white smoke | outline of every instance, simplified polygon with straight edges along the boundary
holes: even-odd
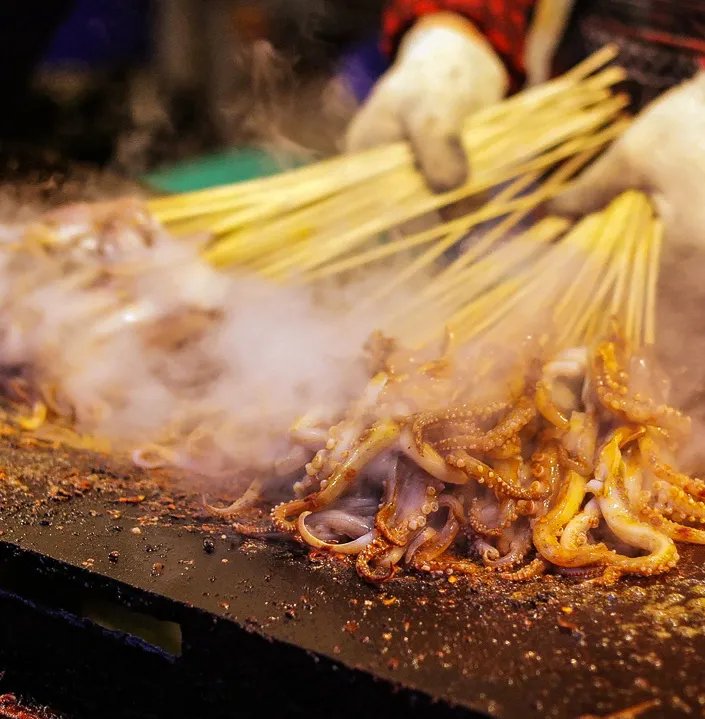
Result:
[[[218,272],[199,259],[197,245],[173,238],[154,225],[141,226],[138,206],[126,204],[117,212],[79,206],[60,211],[64,248],[47,253],[40,248],[48,222],[0,227],[0,237],[6,248],[0,255],[0,299],[4,320],[0,341],[1,364],[31,366],[33,379],[60,412],[74,412],[76,430],[108,438],[115,449],[128,452],[158,444],[173,463],[205,473],[220,474],[239,469],[265,469],[289,451],[288,430],[297,417],[314,408],[330,422],[364,386],[369,376],[363,349],[367,337],[378,327],[379,313],[355,314],[355,306],[383,279],[373,273],[360,280],[323,288],[285,287],[245,274],[234,276]],[[22,248],[9,249],[19,239]]]

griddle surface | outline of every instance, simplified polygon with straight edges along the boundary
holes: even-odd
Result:
[[[73,581],[109,592],[124,602],[178,621],[187,609],[237,628],[326,658],[342,669],[354,669],[454,706],[499,717],[571,717],[612,712],[656,697],[661,705],[645,716],[701,716],[705,705],[705,575],[702,551],[685,547],[678,570],[660,579],[626,580],[610,588],[549,577],[526,584],[478,583],[465,578],[402,577],[377,588],[363,584],[348,564],[304,552],[301,548],[240,539],[225,521],[215,521],[202,510],[200,486],[184,491],[179,478],[143,473],[96,455],[22,445],[19,439],[7,439],[0,447],[2,523],[0,549],[7,567],[19,557],[36,557],[39,573],[69,568]]]
[[[229,715],[184,704],[183,711],[191,716],[246,716],[246,700],[256,697],[266,716],[377,716],[403,706],[406,716],[472,716],[473,710],[497,717],[572,717],[616,711],[655,698],[661,703],[645,717],[704,716],[705,708],[705,548],[684,547],[677,571],[653,580],[625,580],[610,588],[549,577],[526,585],[476,584],[466,579],[403,577],[378,588],[363,585],[349,565],[323,557],[310,557],[300,547],[241,540],[224,521],[216,521],[202,510],[202,487],[162,475],[135,472],[131,466],[90,454],[41,448],[7,436],[0,445],[0,595],[0,693],[4,668],[12,682],[18,674],[7,661],[29,659],[28,674],[38,689],[64,689],[66,701],[103,675],[101,711],[87,716],[173,716],[179,697],[175,687],[159,686],[166,681],[196,684],[210,693],[219,674],[221,696],[237,701]],[[14,217],[17,202],[36,207],[139,190],[123,180],[60,160],[0,146],[0,216]],[[126,639],[121,651],[69,611],[71,588],[181,625],[183,655],[172,657]],[[123,681],[128,676],[136,683],[139,673],[155,695],[150,702]],[[37,626],[40,604],[53,602],[44,625]],[[226,494],[208,485],[209,499],[228,501]],[[134,505],[119,499],[146,497]]]

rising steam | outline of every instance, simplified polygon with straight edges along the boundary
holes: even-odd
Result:
[[[106,437],[116,450],[131,452],[141,464],[169,463],[214,476],[244,469],[268,469],[289,452],[288,428],[304,412],[313,411],[324,421],[332,421],[364,386],[369,376],[363,346],[379,321],[381,312],[358,314],[351,311],[383,278],[375,274],[345,284],[325,287],[281,287],[253,276],[220,274],[200,260],[195,244],[173,239],[145,216],[139,203],[68,207],[34,222],[1,227],[0,290],[4,323],[0,339],[0,356],[5,367],[31,368],[32,381],[57,414],[73,419],[77,431]]]
[[[13,213],[22,220],[0,225],[0,297],[4,321],[0,339],[0,361],[6,369],[21,369],[54,415],[69,419],[79,432],[108,438],[114,450],[131,453],[137,462],[147,465],[170,464],[209,475],[233,476],[244,470],[270,471],[293,451],[288,431],[297,419],[308,414],[317,426],[331,426],[361,394],[371,373],[366,343],[371,333],[380,328],[390,312],[411,328],[418,322],[416,313],[405,311],[417,294],[418,285],[396,293],[388,304],[361,312],[355,309],[397,270],[394,266],[325,286],[280,286],[251,275],[218,273],[200,259],[196,242],[174,239],[148,217],[137,200],[99,205],[72,206],[39,218]],[[569,285],[582,260],[569,254],[555,257],[554,282],[517,309],[505,332],[490,337],[490,344],[473,344],[462,349],[446,392],[426,392],[430,388],[400,384],[399,406],[401,414],[444,406],[453,401],[478,402],[506,391],[517,373],[514,366],[529,334],[536,343],[547,326],[541,308],[549,308]],[[702,405],[704,331],[693,333],[699,314],[698,266],[693,262],[691,275],[665,275],[660,329],[662,350],[678,404],[692,412]],[[692,352],[681,351],[686,335]],[[423,361],[432,361],[437,350],[433,348]],[[434,322],[427,310],[424,322]],[[472,378],[483,376],[482,387]]]

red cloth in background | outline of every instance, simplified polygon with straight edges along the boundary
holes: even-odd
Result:
[[[513,91],[520,88],[525,78],[524,50],[527,32],[536,0],[391,0],[387,5],[383,18],[383,49],[390,55],[394,54],[404,33],[421,17],[438,12],[453,12],[465,17],[483,34],[503,61],[510,75]]]

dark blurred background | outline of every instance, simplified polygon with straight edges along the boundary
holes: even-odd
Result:
[[[349,117],[351,96],[333,82],[348,53],[374,40],[383,0],[94,0],[4,0],[0,5],[0,85],[6,94],[0,119],[0,142],[46,148],[73,160],[92,162],[136,174],[187,157],[229,146],[279,144],[293,151],[300,147],[323,153],[333,151],[341,129]],[[371,63],[381,62],[370,48]]]

